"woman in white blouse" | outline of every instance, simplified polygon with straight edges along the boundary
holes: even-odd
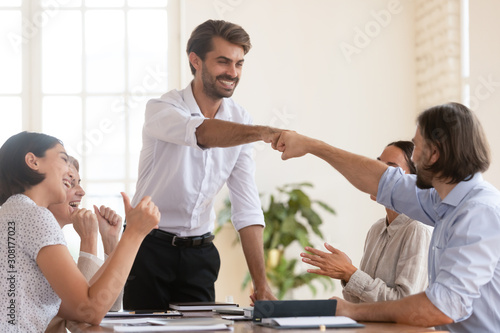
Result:
[[[39,133],[21,132],[8,139],[0,149],[0,238],[4,240],[0,244],[0,300],[5,314],[0,321],[0,332],[42,332],[56,314],[65,319],[86,322],[97,325],[109,310],[118,296],[124,285],[136,254],[143,239],[158,224],[160,216],[158,209],[149,197],[145,197],[135,208],[131,208],[128,196],[122,192],[128,225],[113,253],[89,282],[85,278],[78,269],[68,250],[60,227],[47,206],[63,202],[66,198],[66,192],[71,186],[67,153],[60,141],[53,137]]]
[[[319,269],[310,269],[308,272],[329,276],[336,279],[340,279],[343,287],[343,295],[346,300],[357,303],[395,300],[424,291],[428,284],[427,269],[429,244],[432,234],[431,228],[403,214],[399,214],[386,208],[386,216],[374,223],[368,232],[365,243],[364,253],[359,268],[355,267],[345,253],[325,243],[326,252],[306,247],[310,253],[302,253],[303,260]],[[411,160],[414,144],[409,141],[396,141],[387,145],[378,160],[390,166],[402,168],[405,173],[416,173],[416,168]]]

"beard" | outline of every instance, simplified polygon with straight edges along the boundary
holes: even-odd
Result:
[[[416,186],[421,189],[428,189],[433,188],[432,181],[432,173],[424,169],[425,170],[419,170],[421,169],[417,168],[416,176]]]
[[[239,81],[239,77],[232,77],[228,75],[224,74],[215,77],[211,75],[206,66],[204,62],[202,64],[202,76],[201,76],[203,84],[203,90],[206,95],[214,99],[220,99],[224,98],[231,97]],[[219,80],[231,81],[234,82],[234,87],[230,89],[226,89],[217,86],[217,81]]]

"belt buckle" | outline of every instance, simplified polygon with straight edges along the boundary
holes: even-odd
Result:
[[[175,234],[172,239],[171,245],[175,247],[177,246],[175,243],[175,241],[177,237]]]

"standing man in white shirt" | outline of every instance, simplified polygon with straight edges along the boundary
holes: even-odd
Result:
[[[253,126],[251,116],[230,98],[240,79],[245,55],[251,48],[250,37],[240,26],[224,21],[208,20],[194,29],[187,45],[187,52],[194,79],[184,90],[172,90],[158,99],[150,100],[147,105],[143,130],[143,145],[140,157],[138,183],[133,205],[146,193],[157,203],[162,215],[158,229],[151,232],[143,242],[131,271],[124,293],[124,309],[135,310],[167,309],[170,302],[215,301],[214,284],[217,278],[220,266],[219,253],[212,242],[215,216],[213,205],[215,196],[223,186],[227,184],[232,205],[232,222],[239,233],[243,250],[254,285],[253,299],[275,299],[266,280],[263,250],[263,237],[264,218],[255,181],[251,142],[262,140],[275,146],[282,130],[263,126]]]

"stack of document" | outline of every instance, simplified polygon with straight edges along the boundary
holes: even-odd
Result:
[[[212,309],[213,312],[221,315],[221,318],[229,320],[239,321],[244,320],[252,320],[253,314],[253,307],[247,307],[243,308],[237,307],[224,307],[222,308]]]
[[[183,314],[178,311],[172,310],[169,310],[165,311],[133,311],[127,312],[129,311],[108,312],[105,317],[106,318],[128,318],[151,317],[170,317],[183,316],[181,315]]]
[[[170,303],[169,306],[172,309],[180,311],[211,311],[215,309],[232,307],[235,308],[239,305],[234,303],[214,302],[182,302],[180,303]]]
[[[132,319],[106,319],[101,322],[101,326],[113,327],[114,332],[155,332],[178,331],[196,332],[197,331],[208,331],[229,330],[231,326],[234,322],[217,318],[194,318],[172,319],[140,318],[136,318]]]

